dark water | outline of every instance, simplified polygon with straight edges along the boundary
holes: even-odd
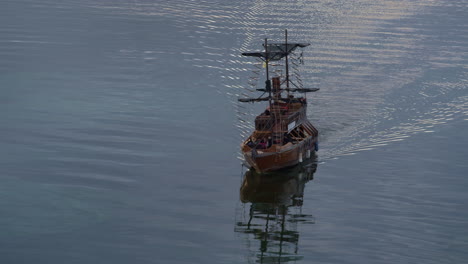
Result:
[[[0,7],[0,263],[444,263],[465,263],[468,258],[468,163],[468,122],[468,2],[463,0],[417,1],[220,1],[154,1],[144,0],[122,1],[53,1],[3,0]],[[303,81],[311,87],[320,87],[321,91],[310,96],[309,116],[321,133],[321,146],[316,163],[307,164],[277,178],[259,179],[240,166],[239,149],[240,139],[250,132],[252,118],[262,107],[236,103],[238,97],[249,93],[253,62],[240,56],[241,52],[258,48],[264,36],[279,39],[284,28],[290,31],[290,38],[312,43],[304,54]],[[247,183],[255,189],[238,190]]]

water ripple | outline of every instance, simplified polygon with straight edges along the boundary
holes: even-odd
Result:
[[[430,132],[434,127],[463,117],[459,115],[438,117],[439,106],[431,110],[433,105],[457,105],[462,108],[465,103],[463,95],[466,77],[461,77],[468,59],[466,47],[467,42],[461,9],[466,9],[466,5],[459,1],[453,4],[428,2],[424,4],[405,1],[385,1],[379,4],[362,1],[357,3],[335,2],[309,2],[303,5],[299,3],[292,5],[276,1],[256,1],[246,16],[245,24],[247,36],[240,50],[257,50],[263,36],[281,39],[281,29],[288,28],[292,38],[311,42],[311,46],[305,53],[306,64],[302,73],[305,83],[321,87],[321,91],[311,96],[312,103],[309,115],[321,132],[322,149],[319,157],[323,159],[375,148],[397,140],[403,140],[415,133]],[[455,77],[456,83],[444,83],[442,79],[422,84],[420,80],[428,70],[444,72],[454,66],[463,70]],[[253,123],[253,118],[260,108],[249,109],[243,106],[236,106],[240,124],[238,126],[241,136],[248,135]],[[251,96],[248,85],[228,84],[230,100],[234,103],[237,96]],[[426,14],[433,14],[434,8],[439,8],[440,12],[437,18],[451,21],[443,25],[455,25],[450,28],[435,25],[435,20],[425,19]],[[433,113],[420,118],[410,107],[417,108],[415,104],[429,109],[418,110]],[[380,124],[386,120],[394,121],[398,119],[401,123],[390,128],[384,128]],[[445,96],[429,102],[422,97],[435,96],[437,93]],[[452,12],[455,5],[458,12],[451,16],[441,16],[447,12]],[[252,68],[250,63],[245,63],[237,69]],[[434,46],[441,47],[435,52],[431,52]],[[399,94],[401,99],[390,96]],[[243,92],[233,92],[239,89]]]

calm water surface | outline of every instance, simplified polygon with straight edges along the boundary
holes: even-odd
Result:
[[[208,0],[153,1],[147,0],[121,1],[57,1],[3,0],[0,6],[0,263],[438,263],[464,263],[468,257],[468,163],[468,141],[465,136],[468,126],[468,2],[463,0],[386,1],[236,1]],[[251,95],[253,89],[260,85],[262,76],[253,72],[257,63],[239,56],[241,52],[258,49],[264,37],[279,41],[285,28],[289,29],[290,39],[312,43],[304,54],[303,81],[310,87],[321,87],[320,92],[309,95],[309,117],[321,133],[321,147],[316,160],[266,179],[248,171],[240,165],[239,142],[251,129],[253,118],[263,106],[236,103],[238,97]]]

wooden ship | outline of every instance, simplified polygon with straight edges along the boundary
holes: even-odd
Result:
[[[285,30],[285,41],[281,43],[269,43],[266,38],[263,46],[265,51],[241,53],[245,56],[253,56],[261,59],[266,70],[265,89],[256,89],[264,94],[257,98],[239,98],[239,102],[268,102],[267,109],[255,118],[255,131],[241,143],[241,150],[248,166],[254,169],[259,173],[265,173],[279,170],[296,165],[311,157],[318,149],[318,130],[307,120],[307,99],[303,96],[296,96],[297,93],[317,92],[320,88],[303,88],[297,80],[289,75],[289,57],[296,49],[306,47],[311,44],[305,43],[288,42],[287,30]],[[284,62],[285,74],[270,77],[269,66],[273,62],[278,63],[279,61]]]

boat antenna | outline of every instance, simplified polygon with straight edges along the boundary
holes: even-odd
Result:
[[[288,33],[286,28],[285,30],[285,44],[286,54],[285,58],[286,70],[286,84],[288,99],[289,97],[290,92],[289,90],[290,86],[289,85],[289,72],[288,55],[289,51],[288,46]]]
[[[272,91],[271,82],[269,78],[269,68],[268,64],[269,64],[270,55],[268,51],[268,42],[266,37],[265,39],[265,61],[266,75],[266,79],[265,83],[266,85],[265,89],[269,92],[268,102],[269,100],[269,107],[270,111],[273,111],[272,104]],[[272,125],[274,122],[274,115],[272,112],[271,115],[270,114]],[[273,135],[273,126],[270,127],[270,131]]]
[[[266,77],[265,86],[265,90],[269,92],[269,103],[270,109],[271,111],[271,107],[272,101],[271,103],[272,95],[271,82],[269,78],[269,65],[268,67],[269,60],[269,56],[270,58],[268,51],[267,38],[265,38],[265,59]]]

